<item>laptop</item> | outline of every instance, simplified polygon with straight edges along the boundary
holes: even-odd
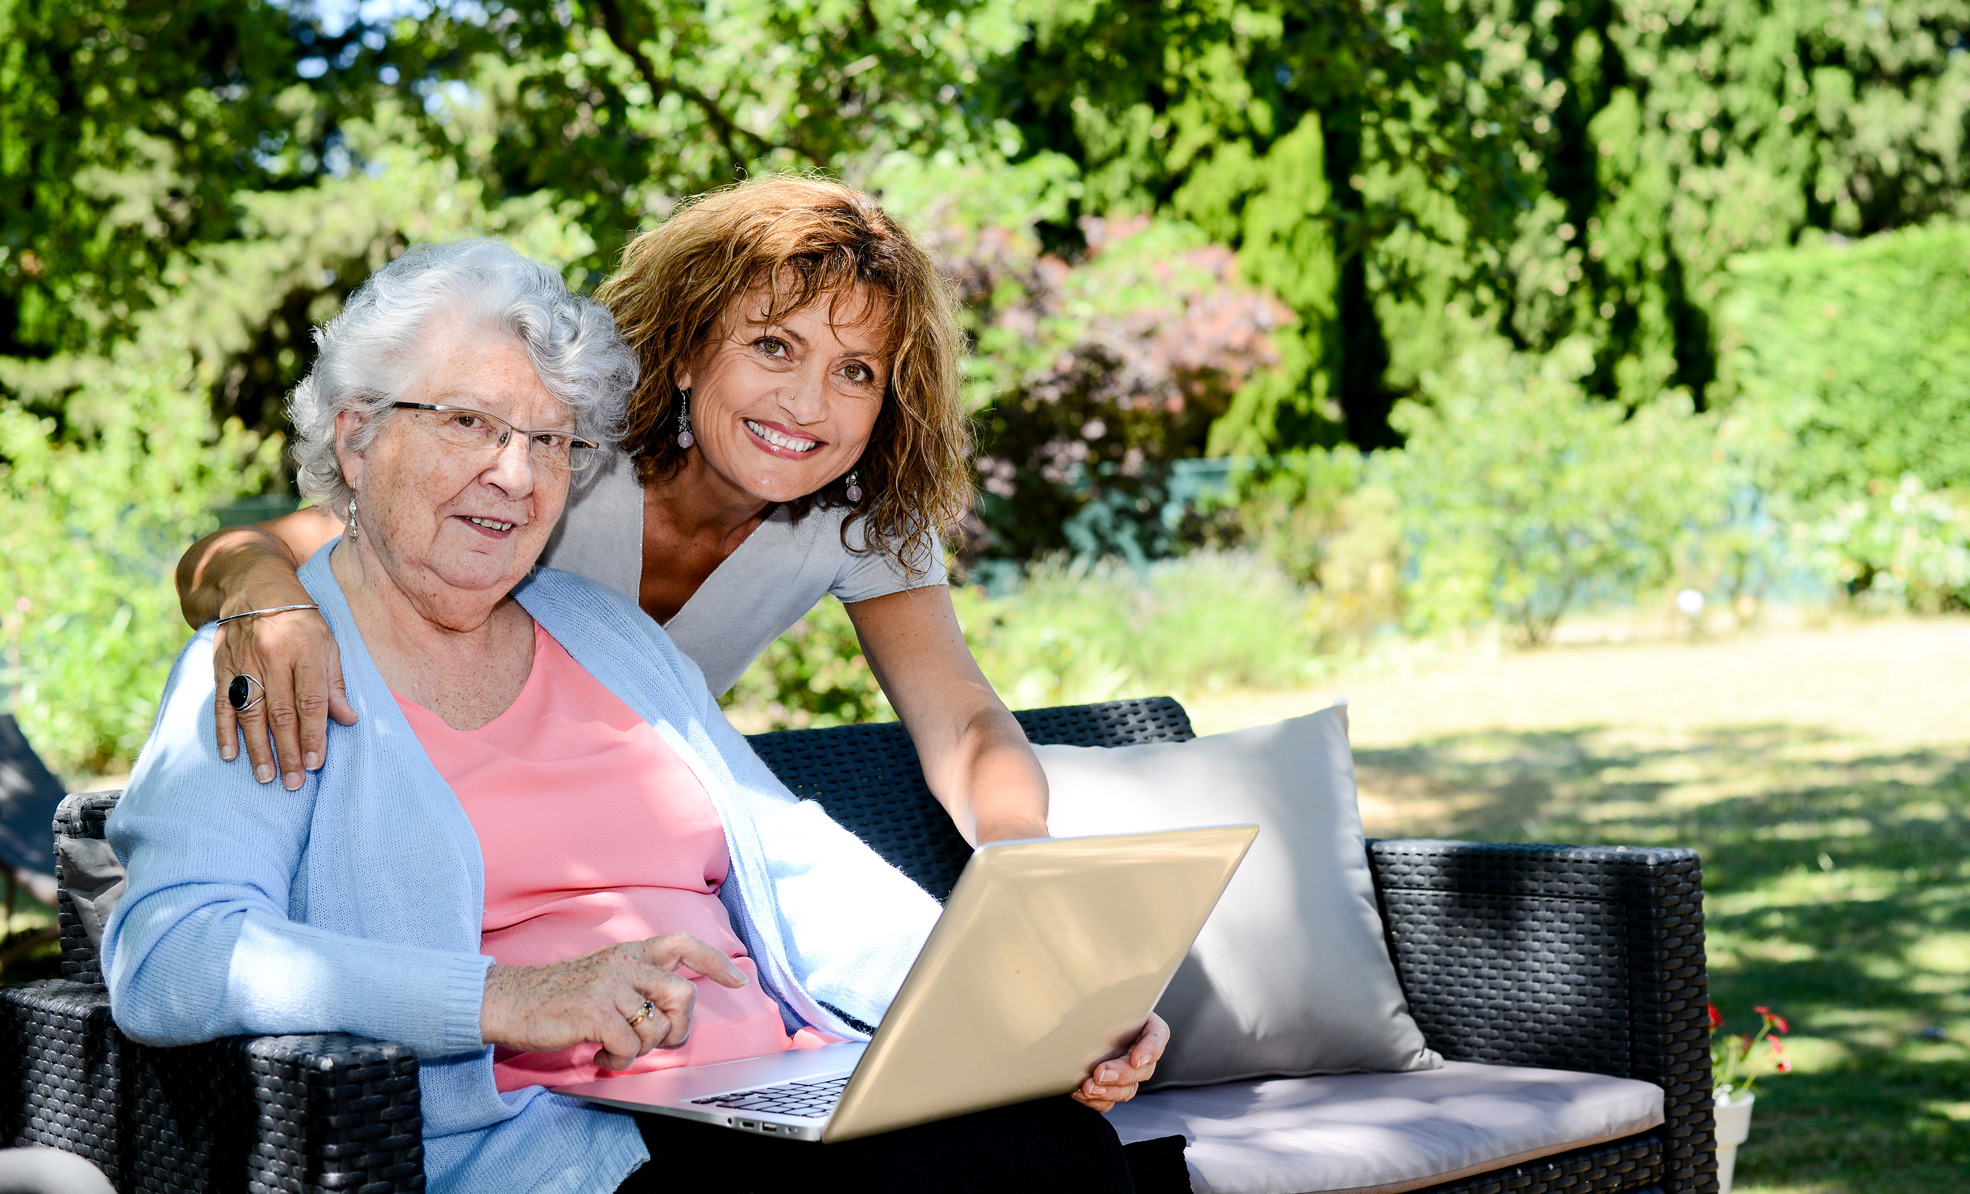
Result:
[[[1120,1054],[1138,1034],[1256,835],[1256,824],[1143,833],[991,843],[974,852],[891,1007],[870,1041],[834,1044],[721,1063],[615,1077],[555,1089],[557,1093],[631,1111],[681,1117],[754,1133],[810,1141],[842,1141],[1074,1090],[1097,1062]]]

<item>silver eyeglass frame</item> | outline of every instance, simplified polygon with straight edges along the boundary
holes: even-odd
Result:
[[[601,448],[600,443],[560,429],[524,429],[495,414],[478,409],[443,404],[397,401],[390,404],[393,409],[446,413],[461,413],[482,417],[506,429],[497,442],[495,452],[503,451],[515,433],[522,435],[528,447],[528,459],[538,465],[543,463],[534,451],[534,437],[538,435],[566,435],[569,440],[569,460],[567,466],[569,473],[580,473],[592,465]],[[572,462],[577,448],[588,448],[587,456],[579,466]]]

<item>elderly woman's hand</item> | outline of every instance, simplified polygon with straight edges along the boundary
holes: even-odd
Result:
[[[1106,1112],[1119,1103],[1128,1101],[1136,1095],[1140,1083],[1145,1082],[1154,1074],[1156,1064],[1167,1047],[1170,1031],[1168,1023],[1152,1012],[1134,1044],[1123,1054],[1099,1063],[1092,1074],[1071,1094],[1074,1099],[1100,1112]]]
[[[560,963],[541,966],[491,966],[487,976],[481,1020],[482,1040],[522,1051],[553,1051],[592,1041],[601,1045],[594,1059],[602,1068],[622,1070],[653,1048],[678,1048],[688,1040],[695,990],[691,981],[675,972],[684,967],[732,989],[744,986],[748,979],[723,952],[692,935],[678,933],[610,947]]]

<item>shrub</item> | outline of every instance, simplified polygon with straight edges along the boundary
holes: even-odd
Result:
[[[1829,239],[1739,258],[1730,267],[1733,286],[1720,307],[1720,385],[1731,453],[1787,529],[1795,554],[1818,578],[1870,605],[1932,611],[1962,604],[1970,588],[1965,572],[1966,514],[1961,494],[1970,493],[1970,377],[1962,366],[1970,351],[1970,227],[1938,225],[1886,233],[1850,243]]]
[[[1725,478],[1709,420],[1692,416],[1686,396],[1669,395],[1630,414],[1619,406],[1585,397],[1578,382],[1588,366],[1584,346],[1573,342],[1546,358],[1529,358],[1495,346],[1466,353],[1448,375],[1426,379],[1432,405],[1405,402],[1394,417],[1409,439],[1406,449],[1383,457],[1389,479],[1402,498],[1403,522],[1417,563],[1409,594],[1412,622],[1428,630],[1498,618],[1531,643],[1543,642],[1564,612],[1590,596],[1626,596],[1671,578],[1680,548],[1724,511]]]
[[[1017,707],[1099,700],[1138,693],[1288,685],[1310,678],[1320,649],[1321,630],[1316,596],[1252,553],[1207,551],[1161,562],[1139,571],[1117,561],[1050,559],[1031,567],[1016,592],[994,599],[973,588],[956,594],[960,618],[981,668],[1010,705]]]
[[[766,648],[721,701],[733,723],[750,733],[771,729],[804,729],[889,720],[895,716],[861,653],[860,644],[844,605],[827,597]]]
[[[986,534],[977,554],[1022,561],[1065,548],[1087,556],[1122,554],[1140,562],[1167,552],[1162,523],[1170,460],[1201,454],[1210,427],[1249,372],[1274,360],[1269,330],[1290,317],[1282,305],[1238,284],[1234,256],[1186,224],[1138,221],[1082,221],[1090,248],[1078,266],[1048,256],[1022,261],[1010,254],[953,263],[974,301],[976,391],[980,396],[979,512]]]
[[[1873,481],[1863,496],[1839,505],[1830,516],[1805,529],[1809,554],[1819,570],[1866,603],[1907,608],[1926,613],[1970,607],[1970,507],[1946,492],[1931,491],[1911,472],[1894,485]]]
[[[279,451],[279,440],[259,440],[234,421],[214,432],[204,397],[197,390],[190,354],[148,342],[126,348],[98,369],[67,400],[61,422],[13,399],[0,407],[0,595],[6,606],[13,706],[26,734],[55,769],[77,776],[127,765],[149,733],[168,668],[188,635],[178,610],[170,572],[189,541],[215,528],[214,507],[262,484]]]
[[[1274,564],[1250,552],[1204,551],[1137,570],[1114,560],[1091,562],[1056,557],[1031,566],[1014,590],[994,597],[975,585],[951,589],[965,635],[984,672],[1008,705],[1015,708],[1104,700],[1127,695],[1295,685],[1316,676],[1328,631],[1320,594],[1296,583]],[[747,731],[841,724],[894,717],[863,660],[847,616],[838,602],[826,602],[769,648],[725,699],[728,715]]]
[[[1079,220],[1085,251],[1072,260],[1044,249],[1038,229],[1066,225],[1072,168],[1056,155],[1043,155],[1008,169],[891,160],[876,173],[886,204],[918,226],[954,284],[975,349],[968,361],[970,400],[979,424],[977,520],[964,558],[1024,563],[1061,550],[1087,556],[1122,555],[1139,564],[1166,554],[1171,545],[1162,516],[1169,496],[1169,461],[1202,455],[1210,427],[1252,371],[1276,363],[1272,332],[1294,317],[1284,305],[1240,281],[1235,257],[1193,225],[1168,219]]]
[[[1850,243],[1825,242],[1738,258],[1731,264],[1732,289],[1720,309],[1720,394],[1743,434],[1761,488],[1820,511],[1860,499],[1873,481],[1895,487],[1906,472],[1937,488],[1970,488],[1970,328],[1970,226],[1942,225],[1891,232]]]
[[[1333,450],[1315,449],[1241,462],[1229,476],[1228,494],[1199,501],[1190,534],[1211,547],[1246,547],[1281,568],[1294,582],[1315,587],[1321,596],[1322,618],[1328,649],[1341,649],[1401,620],[1405,552],[1397,494],[1384,483],[1367,479],[1366,457],[1346,444]]]

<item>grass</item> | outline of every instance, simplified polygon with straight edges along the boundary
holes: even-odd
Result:
[[[54,909],[35,899],[24,890],[16,889],[13,906],[0,920],[0,983],[18,983],[36,979],[60,977],[60,944],[56,936],[57,920]]]
[[[1704,858],[1712,996],[1735,1030],[1753,1027],[1752,1006],[1765,1003],[1791,1018],[1794,1074],[1760,1080],[1751,1139],[1740,1152],[1737,1189],[1745,1194],[1956,1194],[1970,1186],[1970,719],[1964,719],[1956,655],[1970,648],[1970,624],[1945,621],[1799,631],[1710,642],[1514,653],[1406,676],[1368,678],[1352,686],[1364,817],[1371,833],[1497,840],[1697,846]],[[1201,729],[1291,710],[1292,697],[1250,698],[1237,709],[1194,700]],[[1316,707],[1324,694],[1305,693],[1297,707]]]
[[[1606,729],[1454,735],[1408,746],[1360,751],[1363,784],[1435,814],[1414,819],[1405,829],[1480,840],[1697,845],[1704,857],[1713,999],[1737,1029],[1753,1027],[1752,1006],[1767,1004],[1791,1018],[1795,1074],[1761,1080],[1752,1141],[1740,1152],[1739,1190],[1754,1191],[1959,1193],[1970,1174],[1970,788],[1970,751],[1856,752],[1839,738],[1775,726],[1666,736]]]

